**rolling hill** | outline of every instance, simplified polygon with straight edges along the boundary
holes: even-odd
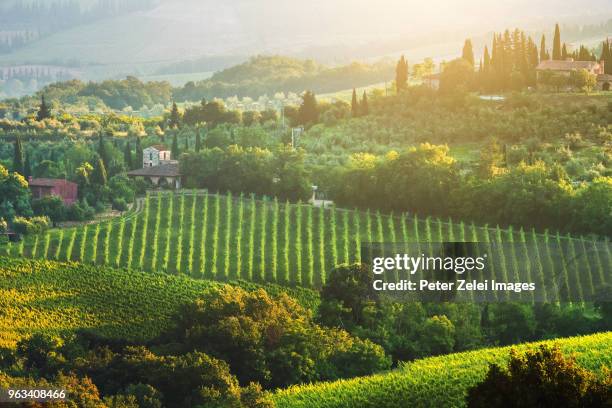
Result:
[[[46,332],[56,334],[67,334],[79,329],[91,330],[103,336],[145,341],[155,337],[171,323],[170,318],[180,305],[196,299],[203,291],[219,283],[163,274],[137,273],[103,267],[82,265],[77,263],[61,263],[48,261],[0,258],[0,347],[12,347],[18,340],[35,332]],[[318,294],[310,290],[282,288],[274,285],[265,285],[265,289],[274,295],[285,291],[306,307],[313,308],[318,302]],[[252,289],[260,286],[243,282],[233,282],[243,288]]]
[[[503,364],[508,357],[510,349],[525,351],[541,344],[558,345],[564,353],[575,355],[579,364],[588,369],[601,373],[612,365],[612,332],[594,335],[523,344],[510,347],[487,349],[424,359],[405,364],[402,368],[391,372],[372,376],[334,382],[291,387],[274,393],[274,400],[278,408],[387,408],[435,406],[440,407],[464,407],[467,390],[482,380],[490,363]]]

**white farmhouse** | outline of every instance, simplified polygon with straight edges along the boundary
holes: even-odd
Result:
[[[143,149],[143,168],[159,166],[165,162],[171,162],[171,151],[166,146],[162,145],[154,145]]]

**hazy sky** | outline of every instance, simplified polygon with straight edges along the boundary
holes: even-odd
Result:
[[[0,63],[43,62],[52,59],[104,65],[164,63],[196,58],[207,55],[236,55],[245,56],[263,53],[275,53],[317,58],[330,61],[376,57],[410,49],[412,59],[429,56],[446,58],[449,52],[458,52],[464,38],[515,27],[528,30],[553,29],[554,22],[588,24],[612,17],[612,0],[429,0],[192,0],[160,0],[160,4],[152,9],[94,23],[55,34],[7,56],[0,56]],[[444,49],[434,48],[444,42],[448,45]]]

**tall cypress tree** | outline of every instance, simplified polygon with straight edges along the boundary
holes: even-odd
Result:
[[[41,100],[41,105],[40,103],[39,109],[37,113],[37,121],[41,121],[43,120],[51,117],[51,115],[49,107],[46,102],[45,97],[46,96],[42,95]]]
[[[396,90],[398,94],[403,90],[407,89],[408,73],[408,64],[403,54],[396,65]]]
[[[143,163],[143,149],[142,145],[141,140],[138,136],[136,139],[136,141],[135,158],[133,162],[134,168],[138,168],[142,167]]]
[[[174,132],[173,137],[173,139],[171,151],[172,158],[177,161],[180,154],[180,152],[178,144],[177,134],[178,133]]]
[[[363,116],[365,116],[369,114],[369,107],[367,95],[366,90],[365,92],[364,90],[363,95],[360,105],[360,114]]]
[[[545,35],[542,35],[540,45],[540,56],[539,54],[540,61],[544,61],[549,59],[550,56],[549,55],[546,48],[546,42]]]
[[[29,155],[26,151],[25,157],[24,168],[23,176],[27,179],[32,176],[32,167],[30,157],[30,153]]]
[[[197,129],[196,133],[195,148],[195,153],[200,152],[201,148],[201,129]]]
[[[106,141],[104,137],[104,133],[102,130],[99,135],[98,154],[104,163],[104,164],[107,168],[110,163],[111,159],[111,157]]]
[[[484,53],[483,67],[482,71],[485,73],[487,73],[490,69],[491,60],[488,48],[489,47],[485,46]]]
[[[170,116],[169,125],[170,128],[176,128],[180,127],[180,114],[178,110],[177,103],[173,102],[172,108]]]
[[[568,57],[568,53],[567,48],[565,43],[563,43],[562,48],[561,54],[561,58],[562,60],[566,60]]]
[[[101,186],[105,186],[107,183],[107,174],[105,164],[100,157],[97,161],[91,174],[91,179],[92,183]]]
[[[24,176],[24,172],[25,156],[21,138],[17,136],[14,143],[14,152],[13,167],[13,171],[18,173]]]
[[[356,89],[354,88],[353,90],[351,104],[351,114],[353,118],[354,118],[358,117],[360,112],[359,103],[357,97]]]
[[[553,48],[552,59],[554,60],[558,60],[562,59],[561,38],[559,25],[558,22],[555,26],[555,30],[553,42]]]
[[[600,61],[604,61],[604,70],[605,74],[612,74],[612,42],[611,44],[608,38],[602,44],[602,51],[600,57]]]
[[[476,66],[475,65],[475,61],[472,43],[470,39],[466,39],[463,47],[462,54],[462,58],[469,62],[472,67]]]
[[[132,170],[134,167],[130,143],[128,140],[125,144],[124,151],[124,159],[125,165],[128,170]]]

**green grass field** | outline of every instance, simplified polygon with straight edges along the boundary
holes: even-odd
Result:
[[[0,347],[11,347],[21,338],[29,336],[34,332],[46,332],[56,334],[66,334],[78,329],[89,329],[105,336],[145,341],[156,336],[171,323],[171,317],[180,305],[198,298],[205,290],[220,284],[214,282],[161,274],[144,273],[71,263],[61,263],[50,261],[0,258]],[[284,292],[297,299],[303,306],[313,309],[318,303],[318,294],[311,290],[282,288],[275,285],[264,285],[265,290],[274,295]],[[253,289],[261,286],[244,282],[233,282],[246,289]]]
[[[275,200],[263,200],[185,191],[179,194],[168,193],[152,194],[141,202],[138,209],[112,221],[75,228],[56,229],[39,236],[30,236],[18,244],[7,244],[1,253],[9,256],[62,261],[77,261],[87,264],[104,265],[146,271],[182,274],[197,278],[225,281],[238,279],[306,287],[319,287],[326,281],[326,274],[339,264],[362,261],[361,246],[363,242],[488,242],[537,244],[529,246],[530,255],[538,257],[540,268],[551,262],[549,245],[563,245],[577,259],[587,257],[589,276],[584,276],[589,287],[581,287],[586,291],[608,280],[612,265],[610,246],[582,239],[556,235],[539,235],[531,232],[487,228],[431,218],[422,219],[414,216],[397,216],[351,210],[316,208],[310,205],[282,203]],[[505,270],[499,271],[507,279],[520,263],[515,255],[507,253]],[[594,245],[600,245],[606,249],[592,255]],[[572,269],[564,272],[569,278],[568,286],[572,286]]]
[[[387,373],[366,377],[327,383],[291,387],[277,392],[273,397],[278,408],[385,408],[433,406],[440,407],[464,407],[468,388],[482,381],[487,371],[489,363],[505,364],[511,347],[522,352],[541,344],[557,344],[565,354],[574,354],[579,364],[588,369],[601,373],[612,365],[612,332],[588,336],[562,339],[536,343],[529,343],[510,347],[486,349],[419,360],[405,365],[400,369]]]

